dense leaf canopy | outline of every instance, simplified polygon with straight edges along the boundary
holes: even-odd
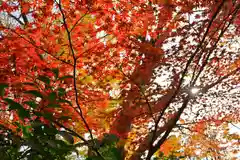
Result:
[[[234,0],[117,0],[55,0],[1,0],[0,5],[0,117],[1,133],[0,140],[4,156],[14,159],[28,158],[43,159],[49,158],[56,159],[73,158],[73,154],[91,159],[125,159],[134,160],[155,158],[160,159],[188,158],[193,157],[202,158],[207,157],[233,159],[239,148],[239,134],[231,131],[232,127],[237,129],[240,118],[239,96],[240,46],[239,42],[240,16],[240,0]]]

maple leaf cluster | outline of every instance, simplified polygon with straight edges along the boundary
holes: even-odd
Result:
[[[195,0],[188,1],[166,0],[122,0],[118,1],[102,0],[81,1],[59,0],[24,0],[6,1],[2,0],[0,4],[0,109],[0,119],[1,125],[10,130],[16,135],[22,137],[30,136],[35,127],[30,128],[26,134],[26,127],[37,121],[56,129],[69,141],[73,144],[78,144],[82,142],[88,147],[88,156],[97,156],[104,158],[106,151],[100,147],[110,139],[114,141],[114,153],[118,151],[121,159],[137,160],[143,158],[148,160],[152,157],[161,158],[169,156],[178,157],[225,157],[227,140],[233,140],[233,144],[240,145],[235,141],[237,136],[229,133],[228,123],[239,124],[239,70],[240,66],[239,41],[239,34],[240,0],[203,1]],[[224,137],[224,140],[214,141],[213,137]],[[97,145],[96,139],[101,140],[101,145]],[[63,135],[62,130],[69,132]],[[223,131],[217,134],[216,130]]]

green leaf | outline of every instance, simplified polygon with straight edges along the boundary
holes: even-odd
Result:
[[[25,101],[24,104],[26,104],[32,108],[34,109],[37,108],[37,103],[36,105],[35,101]]]
[[[64,96],[66,93],[65,89],[63,88],[58,88],[58,95],[60,96]]]
[[[58,68],[54,68],[53,70],[52,68],[52,71],[55,75],[56,80],[57,79],[59,75],[59,69]]]
[[[9,109],[12,110],[17,110],[18,112],[18,116],[22,119],[31,117],[30,116],[30,114],[28,110],[24,109],[22,105],[16,102],[11,99],[7,98],[5,98],[4,101],[6,101],[9,105]]]
[[[69,116],[62,116],[58,119],[61,120],[68,120],[72,118]]]
[[[40,112],[35,112],[35,115],[39,117],[43,116],[44,115]]]
[[[44,125],[44,128],[42,129],[44,133],[48,133],[46,134],[52,136],[53,134],[55,138],[55,136],[58,132],[58,130],[56,128],[48,126],[49,125]]]
[[[61,135],[69,144],[73,144],[74,142],[73,136],[68,132],[64,131],[59,131],[59,135]]]
[[[121,160],[122,158],[120,151],[116,148],[111,148],[110,151],[111,152],[113,153],[114,158],[111,158],[117,160]]]
[[[18,122],[13,122],[14,126],[15,125],[19,128],[21,128],[21,124]]]
[[[51,102],[57,101],[56,100],[57,97],[56,92],[51,92],[48,97],[48,98],[50,101]]]
[[[6,101],[9,105],[9,109],[12,110],[16,110],[23,109],[22,105],[16,102],[11,99],[7,98],[5,98],[4,101]]]
[[[19,109],[18,110],[18,114],[21,119],[28,118],[30,117],[30,115],[29,111],[23,108]]]
[[[53,117],[52,113],[46,113],[42,114],[43,117],[49,120],[52,120],[53,118]]]
[[[61,105],[57,104],[50,104],[46,106],[49,108],[61,108]]]
[[[42,122],[34,121],[36,122],[32,122],[31,125],[32,128],[38,128],[44,125]]]
[[[26,91],[23,93],[30,94],[31,94],[37,97],[39,97],[43,98],[42,94],[38,91],[36,90],[28,90],[30,91]]]
[[[29,137],[31,136],[30,130],[31,126],[22,126],[22,128],[23,136],[28,138]]]
[[[23,82],[22,84],[26,85],[35,86],[35,84],[31,82]]]
[[[44,152],[42,147],[44,146],[42,146],[38,143],[36,143],[33,141],[25,141],[23,145],[25,145],[31,147],[31,149],[35,150],[42,154],[43,155],[46,153]]]
[[[97,139],[93,139],[91,142],[95,149],[96,148],[100,148],[102,143],[101,141]]]
[[[58,147],[56,141],[54,140],[47,140],[47,144],[51,147],[53,148],[57,148]]]
[[[63,76],[59,78],[59,80],[63,80],[69,78],[75,78],[73,76],[69,75],[65,76]]]
[[[102,142],[105,144],[112,144],[119,141],[119,139],[116,135],[112,134],[104,134],[104,136]]]
[[[22,106],[20,104],[14,103],[16,104],[11,104],[9,107],[10,110],[17,110],[21,109]]]
[[[71,106],[73,106],[71,102],[67,100],[65,100],[61,99],[63,100],[58,100],[59,103],[67,103]]]
[[[5,92],[4,93],[5,88],[9,87],[8,86],[8,84],[4,83],[0,83],[0,96],[4,96],[4,94]]]
[[[48,77],[44,76],[40,76],[36,79],[38,79],[43,82],[49,85],[50,83],[50,79]]]
[[[102,160],[104,158],[97,156],[91,156],[93,157],[89,157],[85,160]]]

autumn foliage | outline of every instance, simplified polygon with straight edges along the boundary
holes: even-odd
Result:
[[[80,146],[87,146],[87,152],[81,153],[84,157],[106,159],[121,159],[138,160],[142,158],[148,160],[152,157],[162,159],[167,158],[211,157],[216,159],[233,158],[239,146],[239,135],[230,131],[229,125],[239,124],[240,117],[239,96],[239,81],[240,57],[239,50],[240,0],[190,0],[186,1],[168,0],[122,0],[116,1],[104,0],[90,0],[86,1],[74,0],[2,0],[0,4],[0,90],[1,94],[0,103],[0,123],[3,129],[11,131],[12,135],[26,139],[37,133],[32,124],[37,122],[46,128],[56,129],[56,134],[64,136],[72,147],[66,151],[73,150]],[[114,148],[109,154],[102,146],[103,142]],[[53,147],[53,143],[47,141],[46,145]],[[111,139],[115,143],[105,143]],[[116,153],[114,158],[109,155]]]

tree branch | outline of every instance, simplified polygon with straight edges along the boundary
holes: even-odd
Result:
[[[82,120],[90,135],[92,141],[94,144],[94,140],[92,132],[85,118],[84,117],[81,106],[80,105],[78,99],[78,98],[77,80],[76,79],[77,75],[76,70],[77,62],[77,58],[76,58],[73,46],[71,37],[71,33],[67,25],[66,18],[62,8],[61,1],[62,0],[59,0],[59,4],[57,1],[55,1],[58,6],[62,16],[63,20],[63,24],[67,33],[68,40],[70,49],[72,54],[73,60],[73,70],[74,84],[75,100],[77,106],[79,110],[79,112],[78,112]],[[98,151],[99,150],[95,149],[96,152],[101,159],[104,159]]]
[[[168,107],[173,99],[175,98],[179,91],[185,76],[188,70],[188,68],[192,62],[194,58],[200,49],[206,38],[210,29],[211,25],[212,25],[214,20],[217,16],[221,9],[225,1],[226,0],[222,0],[216,11],[212,17],[204,34],[202,39],[194,53],[192,54],[187,62],[185,67],[182,73],[181,79],[180,79],[177,87],[174,94],[160,113],[160,114],[157,120],[157,123],[155,123],[155,128],[153,132],[153,136],[149,146],[149,151],[147,156],[147,160],[150,160],[151,156],[156,152],[156,148],[158,147],[159,148],[165,140],[171,131],[175,124],[168,129],[166,131],[164,135],[159,141],[156,146],[158,146],[156,147],[153,146],[154,141],[156,138],[156,133],[158,126],[159,123],[165,112],[165,111]],[[187,105],[190,97],[185,97],[187,98],[184,102],[182,106],[179,110],[177,117],[181,117],[180,116],[184,109]],[[177,120],[173,120],[176,121],[177,123]]]

